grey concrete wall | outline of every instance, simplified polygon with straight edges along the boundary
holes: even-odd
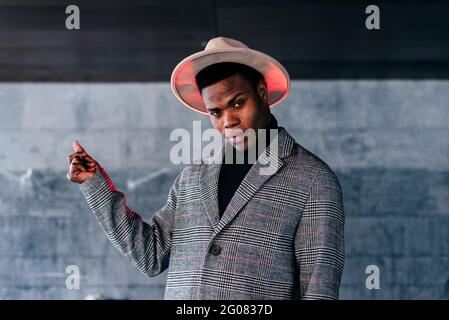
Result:
[[[158,299],[163,297],[165,274],[152,278],[146,277],[115,250],[91,214],[77,186],[66,181],[67,157],[71,152],[71,140],[78,139],[90,154],[102,164],[119,188],[127,194],[129,205],[147,219],[163,204],[172,181],[181,168],[169,163],[170,131],[175,128],[192,129],[192,120],[203,120],[203,128],[210,127],[208,118],[193,112],[179,104],[172,95],[168,83],[100,84],[14,84],[2,83],[0,90],[0,299],[82,299],[90,294],[98,293],[108,298],[131,299]],[[294,81],[291,94],[282,104],[273,108],[273,112],[284,127],[304,146],[328,162],[340,178],[343,189],[346,212],[346,236],[347,260],[340,293],[342,299],[394,299],[449,298],[449,81]],[[375,264],[380,268],[380,290],[367,290],[365,267]],[[80,289],[68,290],[65,285],[67,265],[77,265],[81,273]]]

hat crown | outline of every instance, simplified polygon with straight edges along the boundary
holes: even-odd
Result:
[[[188,107],[205,115],[210,115],[207,110],[196,81],[196,74],[211,65],[225,62],[242,64],[254,69],[262,74],[267,84],[268,98],[268,103],[270,108],[282,101],[288,94],[290,87],[290,79],[288,74],[284,67],[276,60],[265,53],[252,49],[245,44],[237,40],[224,37],[216,37],[209,40],[206,45],[204,50],[195,53],[182,60],[174,69],[171,76],[171,87],[177,99]]]
[[[235,48],[244,48],[248,49],[249,47],[243,43],[237,40],[229,38],[223,37],[217,37],[208,41],[208,42],[204,50],[204,51],[216,49],[225,49],[230,48],[228,49]]]

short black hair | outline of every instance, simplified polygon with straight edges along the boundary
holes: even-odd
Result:
[[[238,63],[230,62],[223,62],[221,63],[213,64],[205,68],[199,72],[196,76],[196,82],[200,92],[206,87],[237,74],[241,75],[245,79],[249,81],[253,86],[256,91],[258,83],[259,85],[260,80],[264,79],[263,75],[256,70],[246,65]]]

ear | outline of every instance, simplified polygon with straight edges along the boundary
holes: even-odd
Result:
[[[257,92],[259,96],[265,104],[268,104],[268,96],[267,87],[265,79],[261,79],[257,87]]]

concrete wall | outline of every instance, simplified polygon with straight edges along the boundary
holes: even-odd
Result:
[[[192,129],[192,120],[203,120],[203,128],[210,127],[208,118],[193,112],[179,104],[172,95],[168,83],[100,84],[14,84],[2,83],[0,91],[0,299],[82,299],[97,292],[107,298],[132,299],[163,298],[165,274],[152,278],[146,277],[115,250],[91,214],[77,186],[66,181],[67,157],[71,152],[71,141],[76,138],[108,172],[118,187],[127,194],[129,205],[147,219],[165,202],[167,192],[180,167],[169,164],[170,132],[175,128]],[[342,299],[392,299],[449,298],[449,81],[379,81],[294,81],[291,94],[282,104],[273,108],[273,112],[279,121],[301,144],[329,163],[339,177],[343,188],[346,213],[346,237],[347,259],[340,293]],[[365,286],[367,265],[377,265],[380,269],[380,290],[368,290]],[[67,290],[65,269],[69,265],[77,265],[81,273],[80,289]]]

